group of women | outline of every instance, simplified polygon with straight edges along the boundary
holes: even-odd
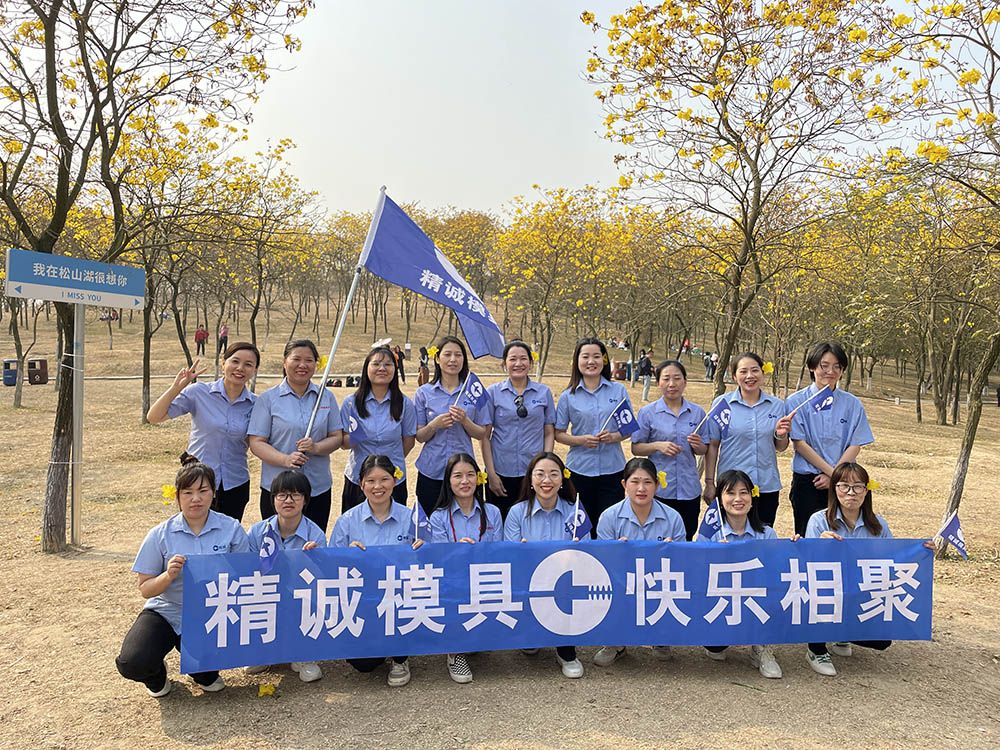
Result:
[[[126,637],[117,664],[122,676],[144,683],[152,696],[163,696],[170,690],[163,657],[180,643],[180,578],[186,554],[258,550],[268,526],[278,534],[283,549],[423,543],[412,537],[405,458],[419,441],[415,498],[429,515],[433,543],[568,540],[577,496],[593,525],[592,538],[692,541],[697,533],[700,502],[719,499],[723,528],[708,541],[771,540],[781,484],[776,454],[794,445],[790,495],[795,527],[794,537],[890,537],[886,521],[874,514],[868,475],[855,461],[861,447],[874,441],[861,401],[837,387],[848,358],[837,343],[819,343],[806,358],[813,383],[784,401],[763,391],[766,364],[751,351],[733,358],[731,371],[738,388],[722,396],[731,407],[728,431],[706,417],[706,410],[684,398],[688,378],[682,362],[668,359],[655,368],[654,381],[663,397],[639,410],[628,462],[611,414],[630,398],[624,386],[612,380],[607,349],[597,338],[582,339],[575,348],[569,385],[556,403],[549,387],[531,379],[534,355],[527,343],[512,340],[502,354],[507,378],[490,386],[479,406],[465,408],[458,403],[470,369],[462,341],[448,335],[427,351],[435,372],[410,400],[400,389],[396,356],[386,347],[374,347],[366,357],[357,390],[339,407],[332,393],[311,382],[320,356],[310,340],[290,341],[283,355],[284,380],[256,397],[247,387],[261,362],[257,348],[243,341],[226,348],[222,378],[210,384],[197,382],[197,365],[180,370],[169,390],[148,410],[151,423],[191,413],[191,439],[175,484],[180,512],[148,532],[133,566],[147,604]],[[246,446],[261,460],[260,520],[246,535],[240,522],[250,495]],[[329,455],[342,447],[348,451],[339,518],[326,541],[333,486]],[[752,646],[751,661],[766,678],[782,676],[770,646]],[[808,644],[807,661],[820,674],[837,674],[825,644]],[[582,677],[583,667],[572,645],[556,649],[564,676]],[[447,667],[455,682],[472,681],[471,667],[465,654],[448,654]],[[389,660],[388,685],[401,686],[411,679],[406,656]],[[594,663],[607,667],[626,652],[623,646],[604,646],[595,653]],[[809,399],[828,385],[833,393],[832,406],[819,412]],[[318,663],[292,664],[304,682],[323,676]],[[224,685],[216,672],[191,676],[209,692]],[[386,658],[349,659],[359,671],[373,672]],[[725,659],[725,647],[706,646],[710,658]],[[565,462],[552,450],[556,441],[569,447]],[[473,440],[480,442],[484,472],[474,457]],[[850,655],[851,645],[833,644],[833,654]],[[703,486],[695,458],[705,456]],[[669,657],[669,646],[656,646],[657,656]],[[890,644],[870,641],[859,645],[882,649]],[[344,422],[361,424],[361,430],[344,431]],[[310,431],[306,432],[317,398],[320,402]]]

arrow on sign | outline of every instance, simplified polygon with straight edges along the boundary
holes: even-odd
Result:
[[[22,288],[21,286],[17,286],[15,287],[14,288],[16,293],[21,294],[22,292]]]

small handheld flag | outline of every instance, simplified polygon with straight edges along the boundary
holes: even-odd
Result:
[[[623,436],[628,436],[638,430],[638,424],[634,413],[629,405],[626,397],[619,403],[602,426],[601,431],[608,427],[609,424],[614,423],[614,431],[618,432]]]
[[[416,501],[411,517],[410,533],[414,540],[421,539],[427,543],[431,539],[429,520],[421,504]]]
[[[722,439],[727,437],[731,419],[731,404],[724,398],[720,398],[718,401],[710,410],[694,430],[692,434],[698,433],[701,427],[707,420],[711,419],[720,429]]]
[[[482,405],[486,398],[486,388],[478,377],[471,372],[469,372],[456,401],[456,405],[460,405],[464,408],[478,408]]]
[[[940,530],[939,535],[952,545],[961,554],[964,559],[968,560],[968,556],[964,536],[956,509],[948,518]]]
[[[578,494],[575,502],[573,519],[565,524],[566,531],[575,539],[581,539],[585,535],[589,534],[592,528],[592,524],[584,509],[580,505],[579,495]]]
[[[275,563],[280,546],[280,541],[277,533],[268,523],[261,541],[261,547],[259,551],[259,569],[261,573],[266,574],[272,569]]]
[[[709,506],[706,510],[697,534],[705,539],[710,539],[718,532],[722,530],[722,521],[718,501],[716,498]]]
[[[813,409],[817,412],[825,411],[831,409],[834,401],[834,395],[829,386],[826,386],[808,399],[806,403],[811,405]]]
[[[345,411],[344,428],[350,438],[352,445],[356,445],[365,440],[368,436],[361,423],[361,421],[355,409],[352,408]]]

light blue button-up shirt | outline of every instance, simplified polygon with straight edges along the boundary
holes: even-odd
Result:
[[[246,533],[237,520],[210,510],[204,526],[199,534],[194,535],[180,511],[150,530],[141,545],[131,570],[136,573],[157,576],[166,571],[169,560],[175,555],[225,554],[231,552],[249,552],[249,541]],[[144,608],[157,612],[168,622],[177,634],[181,634],[182,592],[183,570],[168,586],[162,594],[147,599]]]
[[[675,415],[662,398],[641,408],[637,415],[638,430],[630,436],[632,443],[643,443],[670,441],[680,446],[682,450],[675,456],[668,456],[660,451],[655,451],[650,457],[657,470],[666,472],[667,488],[661,488],[657,485],[655,496],[662,499],[690,500],[701,496],[701,485],[695,456],[687,440],[705,416],[704,409],[683,398],[679,413]],[[705,441],[707,433],[707,423],[698,429],[698,433]]]
[[[531,458],[544,449],[544,426],[555,424],[555,406],[551,389],[546,385],[529,380],[523,393],[523,405],[527,411],[526,417],[518,417],[514,399],[519,395],[508,379],[487,387],[489,401],[485,407],[493,427],[490,442],[495,472],[499,475],[507,477],[519,477],[524,475]]]
[[[457,423],[448,428],[437,430],[428,442],[424,443],[415,464],[418,471],[431,479],[442,480],[446,464],[449,458],[456,453],[464,453],[474,455],[472,441],[461,424]],[[458,394],[461,389],[461,384],[452,391],[448,391],[439,383],[428,383],[417,388],[414,397],[417,425],[426,426],[436,417],[447,412],[450,406],[454,405]],[[485,402],[479,407],[466,409],[466,413],[470,420],[476,424],[483,426],[490,424],[489,411]]]
[[[383,400],[379,401],[370,392],[366,401],[368,417],[360,418],[354,406],[356,392],[346,396],[341,406],[342,422],[346,422],[346,415],[353,415],[358,418],[366,434],[366,439],[356,444],[352,441],[344,473],[354,484],[360,484],[359,475],[361,464],[370,455],[385,455],[391,459],[394,465],[403,472],[403,477],[397,480],[397,484],[406,481],[406,467],[403,452],[402,437],[415,435],[417,425],[415,408],[412,400],[403,394],[403,407],[400,421],[392,420],[390,413],[390,395],[388,391]]]
[[[504,526],[504,540],[510,542],[519,542],[523,539],[529,541],[564,541],[573,539],[572,529],[575,516],[574,505],[561,498],[557,498],[556,506],[550,511],[544,511],[535,497],[529,516],[527,501],[518,502],[509,510]],[[589,534],[583,535],[589,540]]]
[[[812,404],[799,409],[793,419],[790,434],[790,440],[803,440],[831,465],[835,466],[845,450],[850,446],[862,446],[875,442],[864,407],[857,397],[841,389],[833,389],[834,401],[832,407],[826,411],[816,412]],[[790,413],[819,391],[814,382],[806,388],[791,394],[786,401],[786,413]],[[803,474],[818,474],[822,472],[796,452],[792,462],[792,472]]]
[[[486,528],[480,535],[481,521],[481,513],[478,502],[473,505],[471,514],[467,516],[455,499],[449,509],[442,508],[433,512],[430,518],[431,541],[435,543],[456,542],[466,537],[481,542],[503,541],[504,528],[501,513],[498,507],[492,504],[486,503]]]
[[[719,542],[723,540],[730,542],[736,542],[752,540],[769,540],[778,538],[776,533],[772,527],[765,525],[762,532],[755,531],[747,521],[743,534],[736,534],[727,521],[723,521],[722,528],[707,539],[699,533],[696,537],[695,541],[704,541]]]
[[[618,539],[662,541],[669,539],[678,542],[686,541],[686,531],[681,515],[671,508],[654,499],[646,523],[640,523],[635,514],[630,499],[626,498],[607,508],[601,515],[597,527],[597,539]]]
[[[303,515],[297,528],[289,537],[282,539],[278,524],[278,516],[274,515],[253,525],[248,534],[249,538],[250,550],[254,552],[260,552],[261,544],[266,528],[270,526],[278,536],[280,550],[301,550],[307,542],[314,542],[320,547],[327,547],[326,536],[322,529],[312,521]]]
[[[730,469],[745,471],[762,492],[775,492],[781,490],[781,483],[774,440],[774,433],[778,420],[785,416],[785,404],[777,397],[761,391],[758,401],[752,406],[744,402],[739,388],[729,393],[719,396],[712,404],[713,409],[721,399],[727,401],[731,408],[731,420],[727,436],[722,439],[721,428],[712,420],[707,421],[709,439],[720,441],[717,476]]]
[[[839,506],[836,515],[837,519],[836,528],[831,528],[827,520],[825,509],[818,511],[811,516],[808,522],[805,537],[810,538],[819,538],[824,531],[832,531],[847,539],[894,538],[885,519],[875,514],[881,525],[881,532],[877,537],[871,534],[865,525],[860,515],[855,528],[851,529],[843,516]]]
[[[560,395],[556,410],[555,430],[567,430],[572,425],[570,433],[575,436],[597,434],[623,398],[631,406],[625,386],[602,378],[595,392],[588,391],[581,381],[574,394],[568,388]],[[616,473],[622,470],[626,464],[621,442],[601,443],[598,447],[570,446],[565,462],[567,467],[572,471],[585,476],[597,476]],[[614,423],[603,429],[615,431]]]
[[[412,525],[412,511],[406,506],[393,501],[390,505],[390,514],[381,522],[373,515],[369,502],[366,500],[359,505],[348,510],[338,518],[331,533],[329,547],[346,547],[355,541],[360,542],[367,547],[401,544],[411,545],[414,541]]]
[[[264,437],[272,447],[286,454],[296,451],[296,442],[304,437],[316,398],[322,397],[310,437],[317,443],[342,427],[336,399],[330,391],[311,382],[304,396],[298,397],[285,380],[262,393],[253,407],[248,434]],[[331,489],[332,479],[329,455],[310,455],[301,469],[309,480],[313,497]],[[275,476],[286,468],[262,462],[261,487],[269,492]]]
[[[247,433],[252,409],[258,397],[245,388],[235,402],[230,403],[221,378],[211,383],[194,382],[184,388],[168,407],[167,414],[172,419],[185,414],[191,414],[191,429],[187,451],[215,471],[217,488],[231,489],[249,481],[250,477],[247,464]]]

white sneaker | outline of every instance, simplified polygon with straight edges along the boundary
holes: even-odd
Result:
[[[660,660],[671,660],[673,657],[672,651],[670,646],[653,646],[652,649],[655,656]]]
[[[828,649],[834,654],[843,657],[851,657],[853,652],[851,643],[847,642],[838,642],[829,644]]]
[[[828,653],[817,655],[807,648],[807,658],[809,663],[813,670],[822,675],[827,676],[836,676],[837,672]]]
[[[411,675],[408,662],[398,663],[392,660],[387,681],[388,686],[393,687],[398,687],[405,686],[410,681]]]
[[[582,677],[584,673],[584,667],[578,658],[569,661],[562,659],[557,653],[557,659],[561,666],[562,672],[565,677],[573,679]]]
[[[593,658],[594,663],[599,666],[606,667],[611,665],[620,657],[625,654],[626,650],[625,646],[618,647],[606,646],[599,649],[595,654]]]
[[[707,647],[704,649],[707,656],[711,659],[717,661],[726,661],[726,651],[720,651],[718,652],[709,650]]]
[[[447,656],[447,662],[450,678],[457,683],[462,684],[468,683],[473,681],[473,676],[465,654],[457,654],[453,656]]]
[[[299,674],[300,680],[304,682],[312,682],[318,680],[322,677],[322,671],[318,664],[314,662],[292,662],[289,667]]]
[[[163,687],[159,691],[154,691],[147,687],[147,691],[150,696],[156,698],[160,698],[170,694],[172,687],[172,683],[168,676],[165,675],[165,682]],[[163,663],[165,674],[167,668],[165,660]]]
[[[224,689],[226,685],[223,679],[220,674],[214,682],[209,685],[199,685],[205,692],[218,692]]]
[[[270,665],[255,665],[253,666],[247,666],[243,668],[244,673],[248,675],[252,675],[261,673],[269,669]]]
[[[782,671],[773,654],[772,648],[768,645],[753,645],[751,648],[751,654],[750,658],[751,664],[759,669],[761,675],[766,678],[773,679],[780,679],[782,676]]]

